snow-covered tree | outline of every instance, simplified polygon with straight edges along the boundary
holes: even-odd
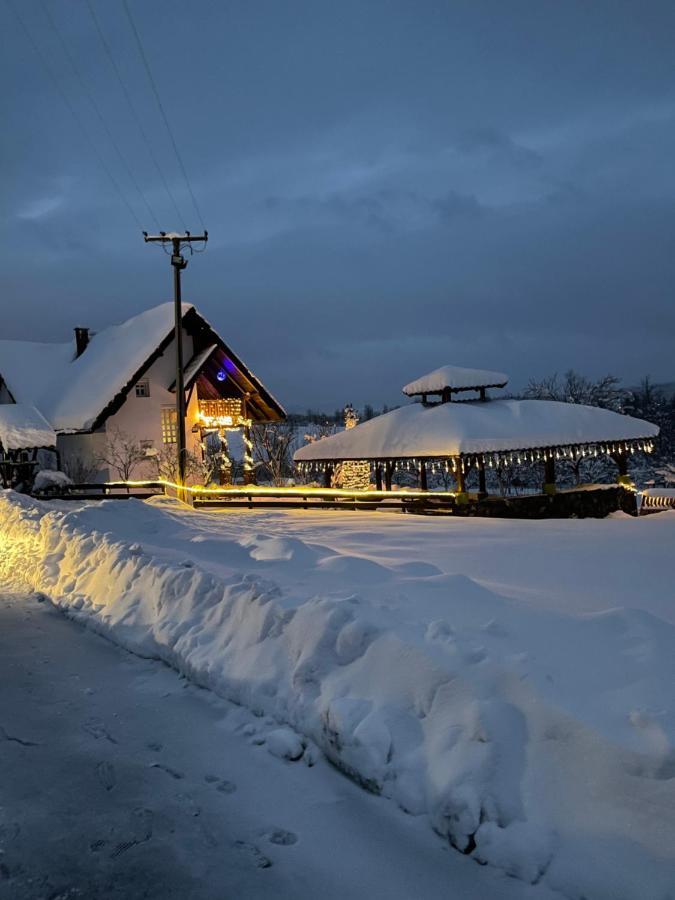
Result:
[[[283,485],[284,480],[292,475],[292,459],[297,440],[297,434],[295,425],[288,421],[283,422],[260,424],[254,425],[251,430],[253,449],[254,464],[257,470],[270,479],[275,486]]]

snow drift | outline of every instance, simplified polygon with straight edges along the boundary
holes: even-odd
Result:
[[[674,897],[675,775],[673,688],[675,681],[675,628],[645,611],[620,609],[579,617],[530,610],[459,575],[446,575],[431,566],[386,567],[365,558],[340,555],[296,539],[255,533],[209,546],[205,540],[192,546],[233,562],[226,577],[181,556],[162,558],[145,551],[137,536],[152,534],[159,543],[169,517],[161,508],[133,500],[65,511],[4,491],[0,495],[0,582],[19,582],[47,595],[67,614],[135,652],[162,659],[206,687],[279,723],[268,737],[270,752],[294,760],[317,745],[334,764],[367,788],[388,797],[410,814],[423,816],[458,849],[533,884],[540,881],[572,898],[663,900]],[[298,581],[317,570],[334,588],[308,598],[259,575],[259,567],[272,559],[294,568]]]

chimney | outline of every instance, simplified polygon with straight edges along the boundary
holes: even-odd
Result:
[[[82,355],[88,345],[90,337],[89,328],[83,327],[74,327],[75,336],[76,354],[75,359]]]

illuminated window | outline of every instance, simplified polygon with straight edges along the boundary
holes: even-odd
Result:
[[[136,383],[135,388],[135,393],[136,397],[149,397],[150,395],[149,380],[144,380]]]
[[[177,420],[176,409],[173,407],[162,407],[161,412],[161,417],[162,439],[164,444],[175,444],[177,441]]]

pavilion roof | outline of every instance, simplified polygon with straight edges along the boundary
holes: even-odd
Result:
[[[358,459],[383,459],[453,457],[474,454],[648,439],[658,436],[659,428],[649,422],[600,408],[554,401],[498,399],[489,402],[473,401],[425,406],[420,403],[409,404],[360,424],[353,428],[308,444],[295,453],[295,461]]]
[[[447,389],[454,391],[476,390],[492,387],[504,387],[508,381],[508,376],[503,373],[485,370],[446,365],[435,370],[411,382],[403,387],[403,392],[409,396],[432,393],[440,393]]]

